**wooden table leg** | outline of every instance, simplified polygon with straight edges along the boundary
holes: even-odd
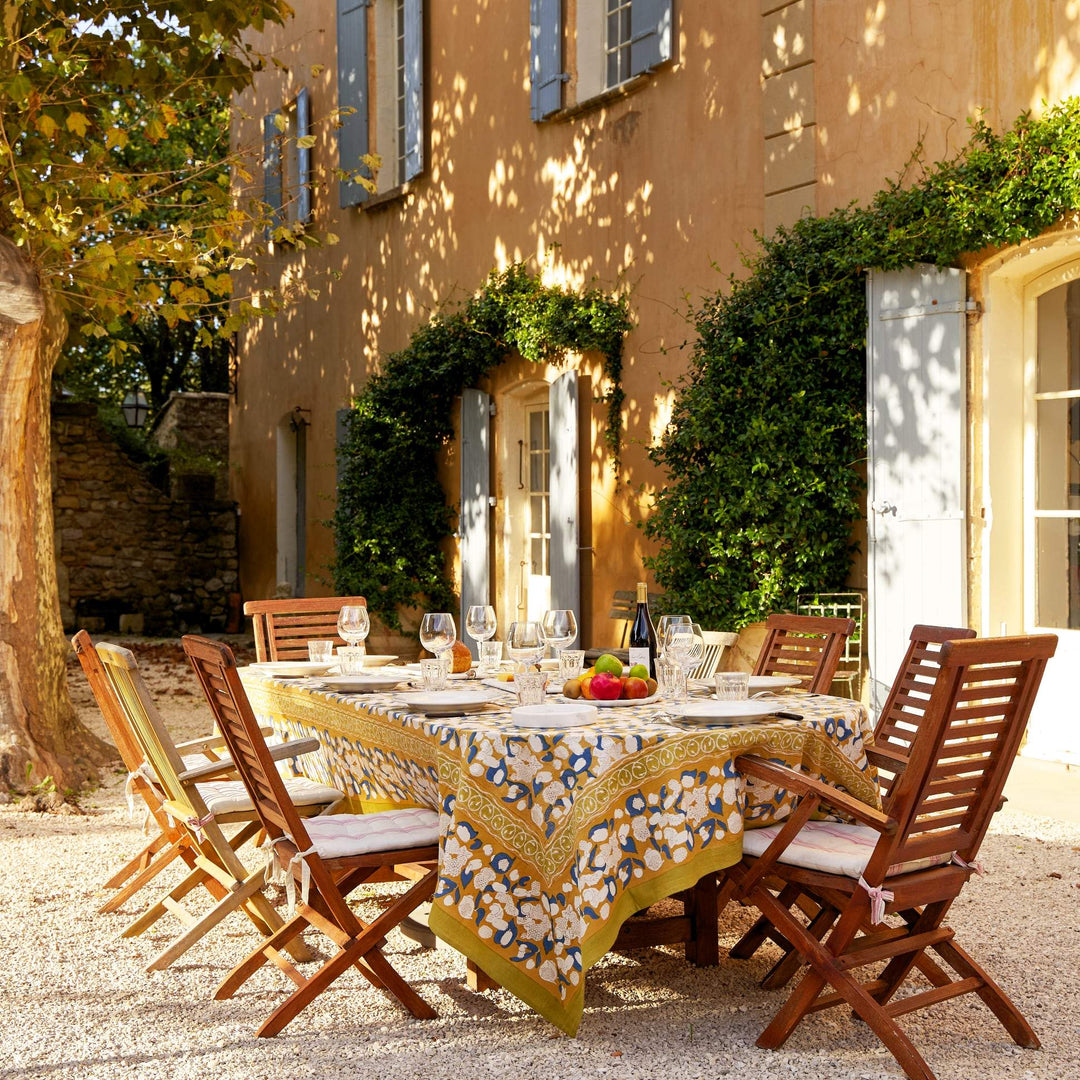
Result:
[[[491,989],[497,989],[501,986],[477,966],[473,960],[466,958],[466,984],[470,990],[480,992]]]
[[[687,961],[696,966],[716,966],[719,962],[718,919],[719,911],[717,874],[710,873],[701,878],[692,889],[687,891],[684,906],[691,923],[690,939],[686,942],[685,951]]]

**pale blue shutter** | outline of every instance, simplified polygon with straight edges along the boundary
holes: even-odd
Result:
[[[578,467],[578,374],[572,369],[560,376],[549,388],[550,463],[549,468],[550,508],[550,576],[550,605],[552,609],[567,608],[580,615]]]
[[[404,0],[404,23],[403,27],[405,62],[405,161],[403,181],[407,181],[422,173],[424,162],[424,127],[423,60],[423,0]]]
[[[308,222],[312,214],[311,163],[311,149],[298,144],[296,153],[297,167],[297,220],[302,223]],[[299,140],[311,134],[310,106],[310,96],[307,88],[301,88],[297,95],[296,102],[296,136]]]
[[[266,206],[269,222],[266,232],[268,239],[273,229],[282,223],[283,186],[282,181],[280,132],[275,121],[280,112],[274,111],[263,117],[263,163],[264,185],[263,200]]]
[[[531,117],[533,121],[539,121],[559,110],[562,105],[562,94],[561,85],[568,77],[562,70],[562,0],[530,0],[530,75]]]
[[[638,75],[671,58],[673,26],[672,0],[632,0],[631,13],[631,40],[630,61],[631,75]]]
[[[338,106],[342,109],[354,109],[351,114],[340,118],[341,125],[338,131],[339,167],[350,174],[362,168],[361,159],[369,150],[367,0],[337,0]],[[361,184],[344,179],[339,181],[339,203],[341,207],[357,205],[367,199],[369,193]]]
[[[461,412],[461,497],[459,523],[461,569],[461,601],[459,636],[464,635],[465,616],[470,606],[490,603],[489,561],[490,557],[490,394],[474,389],[463,390]],[[476,655],[476,644],[470,639],[462,637]]]
[[[879,709],[902,660],[912,625],[965,626],[967,607],[965,448],[967,443],[965,406],[966,278],[963,271],[922,265],[899,271],[872,271],[868,277],[867,409],[868,423],[868,627],[872,708]]]

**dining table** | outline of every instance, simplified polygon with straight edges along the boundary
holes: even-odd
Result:
[[[440,814],[439,875],[428,921],[431,931],[563,1031],[575,1035],[583,1013],[586,972],[614,943],[621,925],[635,913],[741,860],[743,830],[773,823],[790,813],[789,793],[740,776],[736,758],[750,753],[805,771],[879,808],[877,779],[864,751],[873,734],[866,708],[853,700],[790,691],[777,698],[796,719],[769,716],[749,724],[697,726],[679,722],[666,700],[599,709],[594,723],[567,728],[528,728],[515,725],[513,691],[491,688],[491,702],[475,713],[437,717],[411,712],[394,691],[354,694],[330,690],[309,679],[285,679],[242,667],[240,674],[256,717],[284,738],[317,737],[320,750],[291,761],[288,768],[346,793],[344,810],[355,813],[422,805]]]

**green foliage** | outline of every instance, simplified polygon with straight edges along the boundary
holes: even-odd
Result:
[[[371,378],[349,414],[346,440],[339,450],[341,477],[334,520],[336,551],[333,583],[340,594],[361,594],[389,627],[400,628],[398,607],[424,604],[437,610],[453,607],[453,589],[446,570],[443,542],[452,533],[453,514],[436,474],[438,451],[454,437],[453,412],[457,397],[515,351],[532,362],[558,361],[568,350],[602,353],[604,372],[609,382],[607,440],[617,463],[619,446],[623,336],[630,327],[627,301],[590,289],[580,295],[545,286],[519,264],[501,273],[492,273],[482,291],[454,310],[443,310],[414,333],[407,348],[388,357],[382,371]]]
[[[1080,205],[1080,102],[1070,100],[1054,105],[1038,120],[1025,112],[1005,133],[995,133],[981,120],[972,122],[970,141],[954,158],[924,167],[917,149],[906,174],[877,194],[867,207],[852,206],[778,230],[748,262],[749,276],[729,279],[727,292],[711,298],[694,314],[698,337],[691,369],[680,385],[671,424],[650,456],[667,474],[667,485],[656,494],[645,530],[662,548],[648,563],[672,603],[709,626],[739,627],[777,610],[792,610],[797,593],[842,588],[854,553],[850,524],[861,517],[865,447],[865,269],[898,269],[921,261],[948,266],[965,253],[1034,237]]]

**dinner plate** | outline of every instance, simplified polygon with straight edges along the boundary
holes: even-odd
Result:
[[[480,710],[490,702],[490,694],[478,691],[421,691],[397,694],[397,700],[412,711],[430,716],[455,715],[474,712]]]
[[[401,679],[396,677],[376,674],[369,675],[346,675],[324,676],[320,679],[320,686],[331,691],[348,693],[355,692],[388,691],[400,685]]]
[[[758,700],[726,701],[704,699],[672,704],[669,711],[674,716],[687,722],[708,725],[730,725],[755,723],[784,709],[784,704],[776,702],[766,702]]]
[[[485,685],[497,689],[512,693],[516,693],[516,684],[512,681],[501,680],[496,678],[486,678],[479,681]],[[561,692],[561,686],[557,685],[558,679],[549,679],[546,688],[547,694],[557,694]]]
[[[591,699],[589,703],[601,708],[622,707],[626,707],[651,704],[657,701],[660,696],[658,692],[644,698],[630,699],[617,699],[611,700]]]
[[[753,675],[749,677],[748,692],[752,694],[757,692],[793,688],[801,685],[802,680],[792,676],[777,676]],[[688,685],[693,689],[712,691],[716,688],[714,678],[689,680]]]
[[[422,670],[419,664],[407,664],[399,665],[409,679],[422,679]],[[466,681],[475,679],[475,669],[470,669],[469,671],[459,672],[452,672],[448,674],[447,679],[455,681]]]
[[[293,678],[317,676],[324,674],[330,670],[333,665],[329,663],[306,661],[279,661],[277,662],[259,662],[249,665],[249,669],[271,677],[282,678]]]
[[[592,703],[569,702],[526,706],[520,706],[510,710],[513,725],[531,728],[566,728],[582,726],[595,722],[599,713]]]
[[[382,667],[391,663],[398,658],[396,654],[366,654],[364,660],[364,666],[372,668]]]

